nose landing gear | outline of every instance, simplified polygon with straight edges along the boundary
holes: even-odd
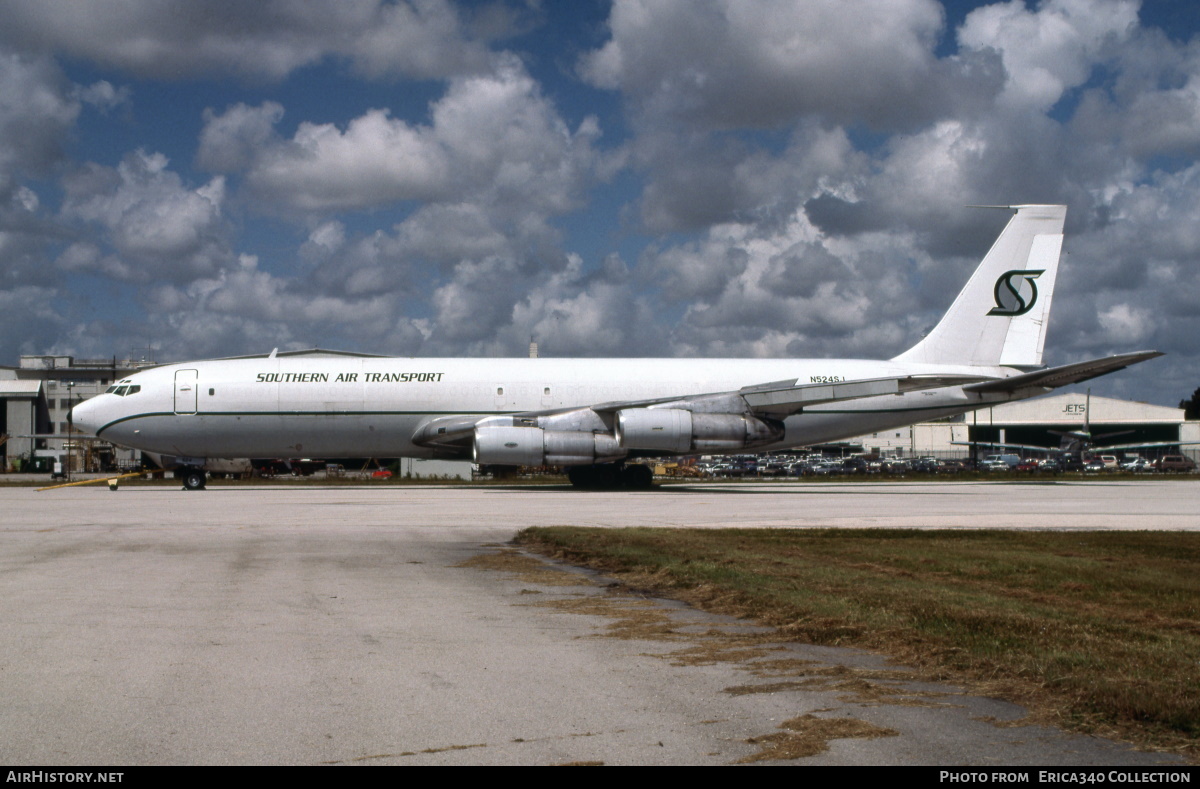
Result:
[[[186,467],[176,472],[176,476],[181,479],[184,489],[190,491],[201,490],[205,489],[206,483],[206,474],[203,469],[191,467]]]

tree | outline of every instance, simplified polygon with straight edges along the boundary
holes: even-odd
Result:
[[[1196,420],[1200,419],[1200,387],[1194,391],[1190,400],[1184,400],[1180,402],[1179,407],[1185,409],[1185,420]]]

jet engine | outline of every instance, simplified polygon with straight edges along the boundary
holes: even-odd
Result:
[[[556,431],[533,427],[484,426],[474,430],[473,451],[474,462],[480,464],[522,466],[556,465],[561,466],[588,465],[617,461],[625,457],[626,451],[618,445],[614,437],[610,434],[576,431]]]
[[[779,420],[732,413],[694,413],[683,409],[661,408],[639,408],[618,411],[616,415],[615,440],[624,449],[656,450],[679,453],[690,452],[722,452],[770,444],[783,438],[785,425]]]

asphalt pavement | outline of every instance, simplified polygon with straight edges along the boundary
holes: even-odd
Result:
[[[641,492],[586,492],[544,487],[220,487],[189,493],[171,487],[73,488],[50,491],[0,487],[0,755],[0,763],[56,765],[227,764],[728,764],[775,754],[798,764],[941,765],[1179,765],[1177,757],[1139,753],[1120,743],[1019,723],[1023,709],[950,686],[924,683],[874,653],[763,642],[755,629],[675,603],[614,595],[605,578],[522,555],[506,544],[518,528],[531,525],[788,526],[875,526],[1196,529],[1199,480],[1146,483],[1010,484],[794,484],[686,486]]]

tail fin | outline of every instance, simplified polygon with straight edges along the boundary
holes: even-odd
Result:
[[[1062,241],[1066,209],[1065,205],[1024,205],[1009,207],[1016,212],[946,314],[930,333],[908,351],[896,357],[897,361],[986,366],[1040,366]]]

